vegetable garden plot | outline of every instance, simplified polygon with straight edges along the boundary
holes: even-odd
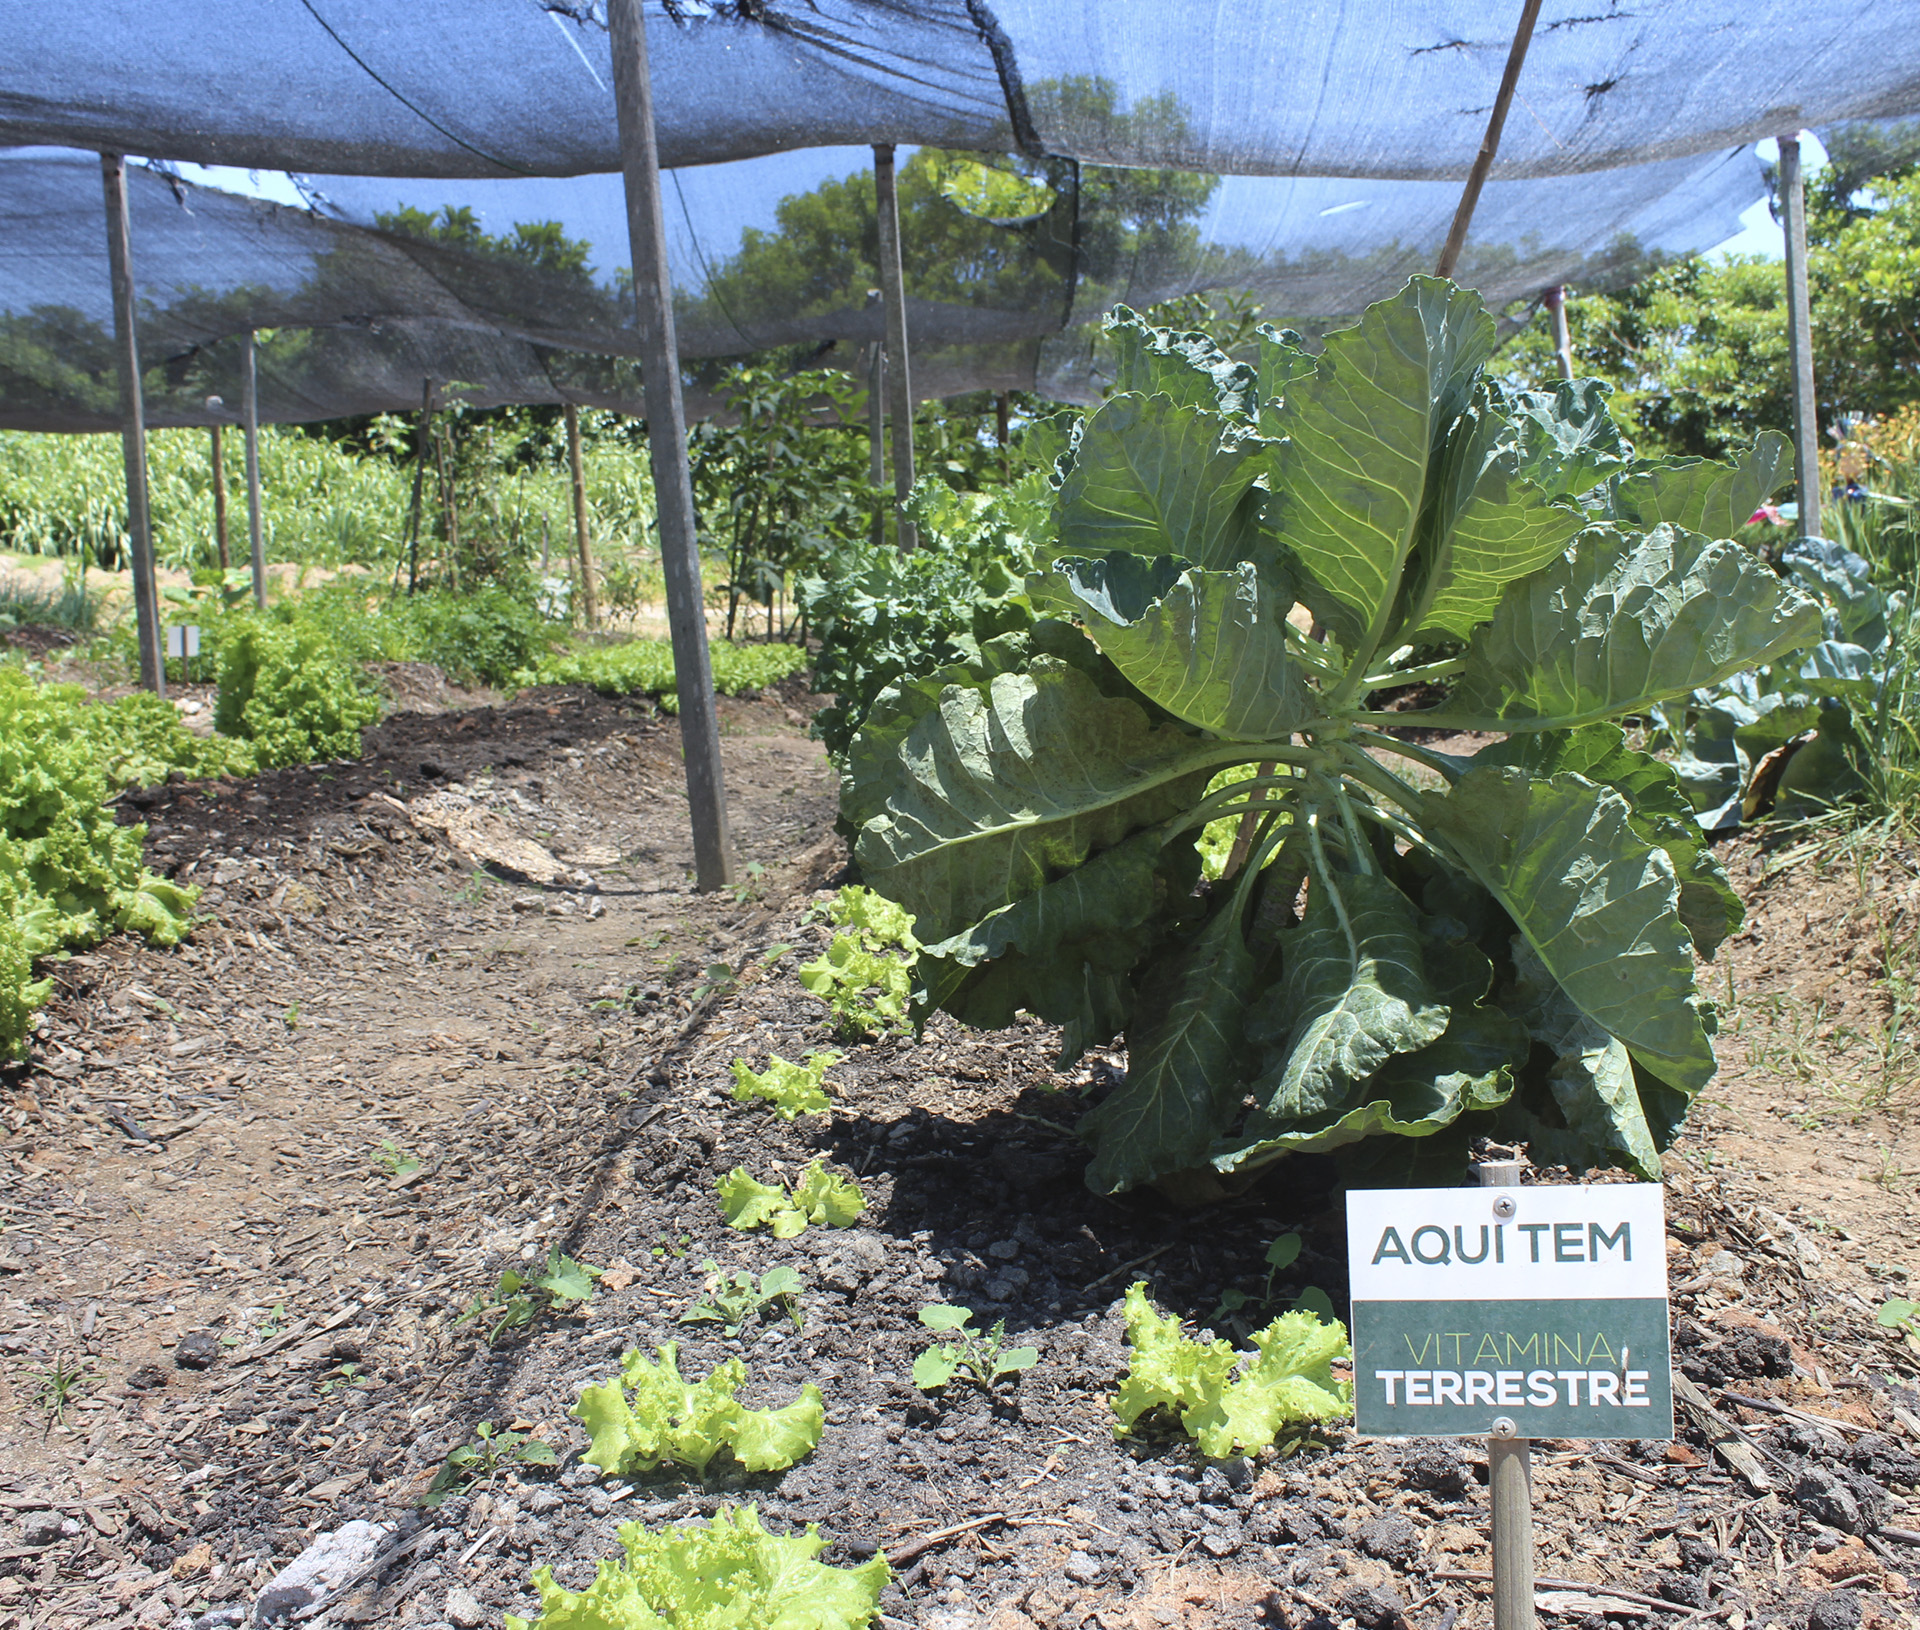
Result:
[[[515,911],[520,889],[462,880],[377,797],[386,775],[427,758],[470,787],[492,766],[498,798],[559,847],[644,840],[655,815],[629,791],[658,738],[613,703],[549,696],[517,709],[390,722],[362,766],[280,771],[219,801],[173,786],[147,799],[152,863],[226,873],[220,933],[170,954],[116,939],[63,981],[47,1068],[17,1076],[63,1124],[31,1119],[11,1147],[33,1229],[11,1229],[0,1348],[10,1498],[73,1500],[75,1522],[0,1584],[0,1614],[42,1611],[77,1627],[118,1621],[124,1587],[146,1585],[156,1620],[251,1602],[278,1566],[352,1517],[417,1524],[421,1540],[354,1599],[372,1625],[436,1621],[456,1588],[481,1614],[536,1612],[531,1570],[551,1564],[562,1590],[585,1587],[629,1520],[651,1537],[745,1504],[783,1541],[821,1524],[824,1564],[854,1572],[885,1550],[895,1577],[880,1606],[898,1624],[1219,1626],[1278,1594],[1290,1621],[1397,1600],[1417,1625],[1455,1606],[1474,1624],[1483,1552],[1484,1498],[1471,1463],[1340,1438],[1285,1459],[1207,1462],[1164,1413],[1114,1440],[1111,1404],[1131,1370],[1124,1293],[1135,1280],[1189,1338],[1208,1325],[1241,1351],[1309,1284],[1340,1295],[1338,1220],[1325,1163],[1306,1162],[1285,1191],[1191,1213],[1093,1196],[1073,1181],[1083,1094],[1112,1089],[1107,1057],[1056,1073],[1049,1027],[982,1036],[937,1017],[926,1042],[833,1043],[793,972],[828,936],[798,901],[685,895],[672,852],[658,871],[603,882],[604,918]],[[1839,1543],[1791,1493],[1804,1471],[1814,1500],[1906,1498],[1900,1444],[1745,1417],[1787,1468],[1771,1504],[1724,1473],[1698,1438],[1685,1465],[1628,1453],[1615,1466],[1572,1448],[1545,1456],[1541,1493],[1572,1514],[1548,1539],[1543,1572],[1645,1596],[1787,1619],[1845,1580],[1868,1618],[1900,1612],[1886,1561],[1855,1535]],[[1806,1368],[1885,1362],[1869,1313],[1846,1313],[1863,1282],[1837,1249],[1815,1268],[1753,1206],[1786,1206],[1777,1184],[1685,1168],[1676,1175],[1684,1356],[1700,1383],[1896,1429],[1884,1395],[1791,1378],[1735,1316],[1774,1315]],[[577,1397],[671,1340],[689,1382],[740,1358],[744,1409],[779,1410],[816,1385],[824,1405],[817,1447],[785,1473],[592,1480]],[[727,740],[748,853],[772,858],[810,848],[833,814],[822,762],[771,702],[738,707]],[[814,1160],[861,1185],[867,1211],[848,1229],[815,1224],[784,1241],[727,1227],[716,1187],[736,1165],[791,1188]],[[959,1376],[923,1392],[912,1367],[944,1339],[918,1316],[929,1305],[963,1306],[1037,1361],[985,1390]],[[455,1321],[511,1267],[541,1274],[553,1248],[603,1271],[590,1295],[486,1342],[490,1324]],[[833,1047],[828,1117],[735,1098],[737,1057],[756,1072]],[[797,1276],[796,1313],[771,1305],[738,1325],[683,1316],[715,1301],[722,1276]],[[43,1441],[30,1373],[64,1351],[98,1377]],[[215,1330],[210,1370],[178,1368],[161,1337]],[[457,1449],[464,1487],[423,1512],[413,1504]],[[746,979],[714,989],[705,954],[713,947]],[[1267,1246],[1289,1232],[1306,1248],[1276,1274]],[[1715,1259],[1729,1249],[1744,1263],[1737,1300]],[[109,1110],[165,1140],[157,1149],[105,1119]],[[677,979],[645,961],[685,948]],[[554,1467],[521,1454],[529,1440],[552,1446]],[[9,1535],[40,1516],[9,1504]]]

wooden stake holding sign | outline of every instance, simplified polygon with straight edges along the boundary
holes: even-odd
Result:
[[[1672,1439],[1673,1417],[1663,1191],[1657,1184],[1518,1186],[1518,1162],[1482,1167],[1482,1188],[1351,1191],[1347,1199],[1357,1431],[1387,1437],[1487,1435],[1496,1630],[1531,1630],[1534,1622],[1530,1440],[1542,1436],[1588,1439]]]

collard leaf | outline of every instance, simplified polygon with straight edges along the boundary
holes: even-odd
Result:
[[[1162,394],[1179,404],[1218,412],[1234,418],[1251,418],[1258,394],[1253,369],[1226,356],[1206,334],[1152,327],[1130,308],[1117,305],[1105,319],[1105,328],[1118,357],[1112,388],[1113,393]]]
[[[855,850],[868,881],[914,914],[921,939],[935,944],[1034,891],[1133,833],[1192,805],[1223,751],[1175,727],[1151,725],[1137,703],[1103,697],[1086,676],[1053,659],[1040,658],[1029,673],[1002,675],[985,691],[949,688],[900,744],[895,785],[882,812],[866,822]]]
[[[1495,730],[1567,729],[1628,713],[1708,685],[1819,639],[1819,612],[1812,602],[1736,545],[1663,525],[1642,537],[1599,528],[1585,532],[1574,549],[1531,577],[1508,587],[1490,624],[1476,632],[1452,699],[1421,722]]]
[[[1466,1006],[1455,1010],[1443,1036],[1431,1045],[1392,1058],[1358,1089],[1359,1105],[1289,1122],[1256,1113],[1238,1136],[1226,1141],[1214,1156],[1214,1166],[1225,1172],[1253,1170],[1289,1154],[1326,1152],[1378,1134],[1425,1138],[1453,1124],[1464,1114],[1496,1106],[1512,1095],[1516,1070],[1526,1057],[1528,1038],[1524,1028],[1500,1007]]]
[[[1309,697],[1298,666],[1286,649],[1284,620],[1292,595],[1277,595],[1270,578],[1248,561],[1225,573],[1189,569],[1145,606],[1111,582],[1141,575],[1129,556],[1116,555],[1097,561],[1062,559],[1053,571],[1028,580],[1034,603],[1083,617],[1091,640],[1139,690],[1175,717],[1226,738],[1251,741],[1285,741],[1309,716]]]
[[[1695,816],[1689,793],[1674,765],[1627,747],[1622,730],[1614,724],[1593,724],[1572,732],[1543,732],[1511,737],[1480,751],[1473,763],[1515,765],[1541,778],[1568,771],[1619,792],[1630,804],[1635,830],[1662,849],[1672,863],[1679,883],[1679,915],[1698,953],[1709,958],[1744,919],[1744,905],[1709,848]]]
[[[1255,528],[1251,509],[1242,503],[1259,469],[1256,454],[1264,443],[1219,413],[1181,403],[1165,395],[1114,395],[1089,416],[1074,461],[1060,492],[1058,539],[1061,553],[1095,558],[1116,549],[1151,556],[1172,554],[1209,569],[1225,569],[1251,553]]]
[[[1602,1029],[1620,1040],[1657,1075],[1686,1092],[1697,1092],[1713,1076],[1715,1062],[1694,986],[1692,953],[1678,915],[1678,884],[1668,856],[1634,830],[1629,803],[1619,794],[1571,773],[1540,780],[1517,768],[1487,765],[1471,769],[1445,794],[1423,799],[1427,826],[1503,905],[1570,1000]]]
[[[1294,329],[1278,329],[1264,323],[1258,329],[1259,351],[1257,371],[1261,430],[1275,440],[1286,433],[1277,418],[1287,396],[1296,381],[1314,372],[1317,360],[1305,350],[1302,335]]]
[[[1021,1009],[1063,1027],[1062,1062],[1071,1062],[1089,1046],[1102,1045],[1125,1028],[1134,1000],[1127,974],[1152,948],[1154,936],[1146,927],[1173,894],[1191,888],[1196,861],[1189,837],[1174,866],[1165,865],[1163,832],[1149,828],[945,941],[923,950],[917,965],[918,999],[925,1008],[937,1007],[980,1029],[1005,1028]]]
[[[1189,942],[1176,946],[1146,971],[1135,1019],[1128,1031],[1129,1064],[1125,1082],[1081,1122],[1082,1135],[1094,1141],[1094,1155],[1085,1180],[1096,1193],[1113,1193],[1202,1164],[1240,1099],[1241,1027],[1256,963],[1241,930],[1244,891],[1236,889]]]
[[[1283,979],[1249,1015],[1248,1040],[1268,1046],[1269,1061],[1252,1088],[1266,1118],[1289,1122],[1351,1103],[1353,1090],[1396,1054],[1411,1053],[1439,1039],[1448,1026],[1449,1008],[1434,1000],[1426,977],[1415,908],[1390,881],[1378,875],[1332,874],[1332,891],[1320,877],[1311,882],[1302,922],[1280,935]]]
[[[1662,523],[1719,538],[1731,537],[1773,494],[1794,479],[1794,459],[1790,440],[1778,431],[1765,430],[1736,465],[1703,459],[1677,460],[1617,478],[1610,493],[1610,513],[1617,519],[1648,530]]]
[[[1550,390],[1520,390],[1507,393],[1503,406],[1513,426],[1513,443],[1519,459],[1519,473],[1552,497],[1579,497],[1626,468],[1633,452],[1605,403],[1613,387],[1598,379],[1559,380]]]
[[[1478,297],[1437,279],[1416,276],[1399,296],[1370,307],[1357,326],[1330,334],[1314,372],[1293,381],[1272,424],[1288,438],[1272,451],[1268,524],[1311,576],[1315,589],[1302,595],[1347,649],[1357,648],[1370,628],[1384,628],[1425,508],[1430,468],[1451,426],[1470,400],[1477,372],[1494,348],[1494,326]]]
[[[1650,1183],[1663,1180],[1658,1147],[1639,1097],[1632,1060],[1626,1047],[1575,1006],[1555,983],[1530,945],[1522,938],[1515,945],[1516,1005],[1532,1036],[1556,1055],[1546,1081],[1565,1130],[1545,1123],[1517,1101],[1503,1118],[1503,1125],[1524,1128],[1532,1159],[1541,1164],[1565,1164],[1577,1170],[1612,1162],[1613,1155]]]
[[[960,1348],[936,1344],[915,1357],[911,1371],[915,1387],[924,1392],[935,1391],[947,1385],[962,1366],[962,1354]]]
[[[1549,504],[1540,489],[1521,477],[1507,421],[1494,411],[1484,387],[1453,426],[1440,462],[1421,549],[1422,584],[1396,639],[1415,641],[1438,634],[1464,640],[1495,611],[1507,586],[1557,558],[1586,521],[1578,511]]]

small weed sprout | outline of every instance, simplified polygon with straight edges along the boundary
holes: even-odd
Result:
[[[486,1339],[491,1348],[507,1332],[528,1326],[542,1313],[588,1301],[603,1270],[566,1256],[556,1246],[551,1247],[544,1270],[533,1276],[512,1268],[503,1271],[491,1295],[477,1295],[455,1325],[486,1319],[493,1321]]]
[[[990,1395],[1003,1377],[1017,1375],[1037,1363],[1040,1351],[1035,1347],[1006,1347],[1004,1318],[983,1334],[967,1328],[974,1316],[972,1309],[953,1304],[930,1304],[919,1309],[919,1322],[944,1338],[922,1352],[911,1367],[914,1384],[923,1392],[935,1392],[962,1374]]]
[[[1893,1298],[1884,1302],[1877,1312],[1877,1323],[1882,1327],[1899,1333],[1906,1343],[1916,1354],[1920,1354],[1920,1304],[1904,1298]]]
[[[747,1270],[724,1275],[710,1258],[705,1263],[704,1297],[680,1316],[678,1323],[715,1322],[723,1325],[726,1338],[735,1339],[744,1327],[757,1322],[770,1308],[782,1311],[791,1319],[796,1332],[804,1327],[798,1299],[806,1284],[800,1275],[789,1267],[777,1266],[757,1278]]]
[[[67,1409],[98,1379],[80,1362],[69,1363],[65,1357],[56,1356],[49,1364],[30,1373],[35,1383],[33,1395],[35,1402],[46,1415],[48,1430],[57,1425],[64,1425]]]
[[[390,1138],[384,1138],[371,1157],[374,1164],[396,1179],[410,1175],[421,1169],[423,1162],[410,1151]]]
[[[420,1503],[427,1508],[437,1507],[445,1498],[487,1484],[509,1466],[552,1466],[558,1462],[552,1448],[540,1439],[509,1430],[498,1430],[484,1421],[475,1427],[475,1442],[456,1446],[447,1456]]]
[[[1256,1295],[1233,1288],[1225,1289],[1211,1317],[1214,1323],[1230,1322],[1239,1327],[1242,1334],[1249,1333],[1248,1321],[1235,1317],[1248,1307],[1272,1308],[1275,1304],[1274,1287],[1278,1275],[1297,1261],[1303,1245],[1297,1232],[1277,1236],[1267,1247],[1264,1258],[1269,1270],[1263,1290]],[[1317,1286],[1307,1286],[1294,1299],[1286,1310],[1311,1312],[1323,1320],[1334,1320],[1335,1310],[1330,1297]]]

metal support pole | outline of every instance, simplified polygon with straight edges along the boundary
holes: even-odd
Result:
[[[1794,443],[1800,532],[1804,535],[1821,536],[1822,498],[1818,453],[1818,415],[1811,336],[1804,181],[1798,133],[1779,137],[1779,173],[1784,209],[1785,266],[1787,287]]]
[[[128,527],[141,685],[164,697],[166,681],[150,517],[144,409],[135,313],[135,294],[131,268],[130,231],[123,155],[103,152],[102,163],[111,286],[117,347],[117,363],[128,510]]]
[[[915,481],[913,402],[897,202],[894,150],[892,143],[873,145],[882,301],[885,311],[888,388],[895,493],[899,509],[896,519],[898,545],[903,551],[917,546],[917,533],[904,511]]]
[[[1509,56],[1481,145],[1472,167],[1436,269],[1436,276],[1451,277],[1465,242],[1477,202],[1497,152],[1505,121],[1541,7],[1541,0],[1524,0],[1522,15],[1511,44]]]
[[[1521,1436],[1510,1417],[1497,1418],[1488,1439],[1492,1562],[1495,1630],[1535,1630],[1534,1586],[1535,1570],[1531,1492],[1530,1439]],[[1522,1164],[1516,1159],[1495,1159],[1477,1164],[1474,1174],[1481,1187],[1518,1188]],[[1496,1205],[1509,1204],[1503,1197]]]
[[[1564,379],[1574,378],[1569,329],[1565,303],[1566,291],[1564,285],[1554,285],[1545,291],[1544,302],[1552,320],[1555,350],[1560,376]]]
[[[266,588],[258,441],[256,351],[253,331],[248,330],[243,337],[242,358],[242,406],[252,587],[256,609],[266,608]]]
[[[226,483],[224,467],[222,426],[216,422],[210,427],[212,472],[217,556],[219,569],[224,573],[230,566]]]
[[[569,402],[564,409],[569,456],[572,499],[586,624],[590,629],[598,624],[598,608],[589,533],[578,407]]]
[[[608,15],[649,437],[696,861],[696,886],[704,891],[730,886],[734,875],[698,547],[697,524],[689,470],[670,276],[667,260],[644,20],[640,0],[608,0]]]

